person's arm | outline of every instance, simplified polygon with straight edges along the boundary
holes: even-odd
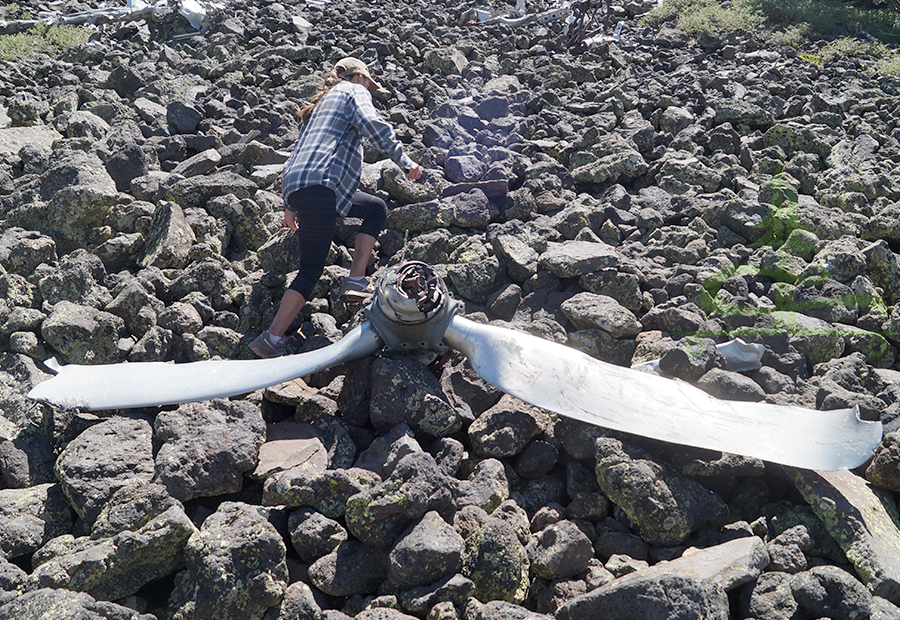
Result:
[[[422,176],[422,171],[419,165],[414,162],[405,154],[402,143],[397,139],[394,131],[390,124],[383,120],[372,103],[371,97],[364,87],[353,88],[353,93],[360,130],[374,145],[402,168],[410,179],[415,180]]]

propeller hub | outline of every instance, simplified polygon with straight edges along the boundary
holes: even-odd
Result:
[[[386,270],[377,281],[375,294],[369,305],[363,311],[384,343],[383,353],[388,355],[402,353],[409,353],[426,358],[428,364],[445,351],[443,336],[447,326],[461,308],[462,303],[451,298],[443,281],[429,265],[420,261],[410,261]]]

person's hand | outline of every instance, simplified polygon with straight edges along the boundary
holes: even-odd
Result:
[[[413,166],[405,173],[408,178],[415,181],[422,177],[422,171],[421,167],[417,164],[413,164]]]
[[[285,209],[284,213],[283,222],[284,226],[292,230],[298,230],[298,226],[296,214],[295,212],[289,209]]]

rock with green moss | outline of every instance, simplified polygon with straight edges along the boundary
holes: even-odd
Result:
[[[62,548],[63,553],[53,556],[48,553],[42,554],[27,582],[30,589],[45,588],[61,588],[85,592],[98,599],[116,600],[133,594],[146,584],[173,573],[183,566],[182,551],[188,539],[197,530],[180,506],[173,506],[138,529],[121,531],[110,538],[79,538]]]
[[[13,309],[18,307],[31,309],[39,307],[41,300],[38,287],[31,284],[24,276],[12,273],[5,273],[0,276],[0,300],[5,301],[8,306]]]
[[[25,571],[14,564],[3,559],[0,559],[0,607],[20,595],[28,575]]]
[[[462,426],[462,419],[441,389],[438,379],[419,362],[401,356],[394,358],[378,357],[372,364],[370,408],[370,419],[376,428],[386,431],[404,423],[433,437],[443,437],[457,432]]]
[[[174,201],[160,201],[154,213],[138,265],[143,268],[153,266],[163,269],[174,269],[181,268],[186,265],[190,249],[196,240],[196,236],[187,221],[182,207]]]
[[[116,363],[118,359],[118,339],[125,326],[122,319],[110,313],[98,310],[89,306],[80,305],[67,301],[63,301],[54,306],[53,311],[41,326],[41,334],[46,342],[58,352],[67,363],[90,364],[99,364]]]
[[[40,231],[52,237],[56,241],[59,251],[66,252],[89,244],[104,222],[111,208],[119,198],[115,185],[100,159],[95,154],[77,150],[60,149],[54,152],[46,169],[39,179],[39,202],[33,199],[14,201],[15,206],[7,214],[7,226]]]
[[[571,171],[572,177],[576,182],[588,184],[602,184],[631,181],[645,174],[649,168],[647,163],[633,142],[622,138],[614,134],[610,134],[593,145],[587,155],[582,157],[581,161],[593,160],[578,166]]]
[[[791,121],[784,123],[779,123],[770,127],[764,134],[764,141],[766,146],[777,146],[783,149],[786,155],[790,157],[799,152],[816,154],[821,158],[827,157],[831,152],[832,147],[838,142],[839,137],[836,131],[822,125],[803,124]]]
[[[433,72],[444,76],[453,74],[457,75],[461,74],[468,64],[468,61],[461,51],[454,47],[440,49],[433,49],[427,53],[424,59],[424,67]]]
[[[486,303],[491,294],[496,290],[503,279],[505,269],[496,256],[489,256],[481,259],[462,263],[451,264],[448,268],[449,281],[461,297],[476,303]]]
[[[600,488],[609,499],[626,513],[643,539],[651,544],[678,545],[703,524],[718,524],[727,516],[728,508],[720,497],[693,480],[683,476],[657,460],[638,447],[612,438],[599,438],[596,443],[596,477]]]
[[[48,483],[23,489],[0,489],[0,557],[14,559],[34,552],[50,540],[69,532],[72,526],[72,512],[61,485]]]
[[[130,333],[137,338],[142,337],[149,329],[157,324],[158,314],[165,309],[164,304],[154,296],[136,279],[127,284],[105,308],[105,310],[123,319]]]
[[[479,462],[467,480],[458,480],[455,502],[456,507],[475,506],[486,511],[492,512],[509,499],[510,493],[510,485],[502,462],[496,459],[490,458]]]
[[[207,201],[214,197],[232,194],[238,199],[252,198],[258,189],[253,181],[230,171],[220,171],[214,173],[177,180],[165,189],[165,198],[178,204],[183,208],[199,206],[205,208]]]
[[[270,238],[270,232],[266,227],[264,219],[268,212],[264,207],[253,200],[248,198],[237,200],[235,196],[212,197],[208,202],[207,210],[213,217],[225,220],[230,224],[231,234],[231,242],[228,248],[229,252],[239,253],[246,250],[256,251]]]
[[[492,517],[479,508],[471,506],[459,512],[454,520],[454,526],[466,542],[461,573],[475,584],[473,596],[483,603],[498,600],[518,604],[523,603],[528,593],[530,567],[527,553],[514,528],[503,520]]]
[[[0,607],[0,617],[22,620],[40,620],[44,618],[52,618],[56,620],[158,620],[153,614],[142,614],[130,608],[111,602],[97,600],[84,592],[74,592],[66,589],[42,588],[21,595]]]
[[[83,249],[78,249],[62,258],[54,271],[39,281],[40,292],[44,300],[50,304],[56,304],[61,301],[67,301],[100,309],[105,307],[112,299],[108,290],[100,284],[107,274],[105,267],[99,258]]]
[[[0,265],[8,272],[25,276],[29,276],[40,263],[51,263],[57,260],[56,245],[52,238],[38,231],[28,231],[18,227],[11,227],[4,231],[0,238]]]
[[[455,488],[455,480],[443,472],[429,453],[417,452],[408,455],[399,461],[390,476],[381,484],[372,489],[358,493],[347,500],[345,517],[348,530],[362,542],[371,546],[382,548],[390,546],[409,524],[431,510],[441,511],[451,507]]]
[[[900,301],[900,260],[884,239],[879,239],[862,250],[867,259],[866,275],[873,280],[874,284],[882,289],[884,299],[889,305]]]
[[[900,601],[900,523],[895,502],[883,491],[871,487],[864,479],[849,471],[817,472],[788,468],[787,472],[796,487],[813,510],[823,522],[854,568],[857,576],[868,588],[870,592],[894,602]]]
[[[845,343],[839,331],[826,321],[795,312],[778,311],[761,316],[752,330],[761,333],[784,334],[789,337],[791,345],[804,354],[811,366],[840,356],[844,353]],[[740,336],[738,332],[734,335]]]
[[[373,471],[356,467],[345,469],[332,469],[321,471],[310,471],[304,467],[296,467],[273,475],[265,481],[263,491],[263,504],[269,506],[283,505],[292,508],[311,506],[327,517],[337,519],[344,516],[347,500],[351,497],[377,487],[382,481],[381,477]]]
[[[187,571],[187,600],[179,601],[178,609],[173,613],[173,620],[261,620],[266,610],[281,601],[288,584],[288,573],[286,561],[286,548],[281,536],[272,524],[253,506],[238,502],[223,502],[215,513],[206,518],[201,528],[190,537],[184,550],[184,559]]]
[[[519,235],[505,234],[499,234],[492,241],[492,246],[495,254],[501,258],[511,279],[518,283],[523,283],[536,274],[538,267],[539,254],[533,247],[525,242]]]
[[[104,506],[94,523],[91,532],[91,539],[109,538],[127,530],[136,531],[142,528],[152,520],[172,508],[181,506],[179,501],[171,497],[165,487],[159,484],[140,480],[136,480],[115,492]]]

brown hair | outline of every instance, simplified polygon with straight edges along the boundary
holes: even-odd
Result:
[[[324,83],[317,92],[311,99],[309,104],[301,108],[299,115],[302,125],[306,125],[318,104],[321,100],[330,90],[334,86],[345,76],[340,77],[335,69],[333,69],[324,75]]]

